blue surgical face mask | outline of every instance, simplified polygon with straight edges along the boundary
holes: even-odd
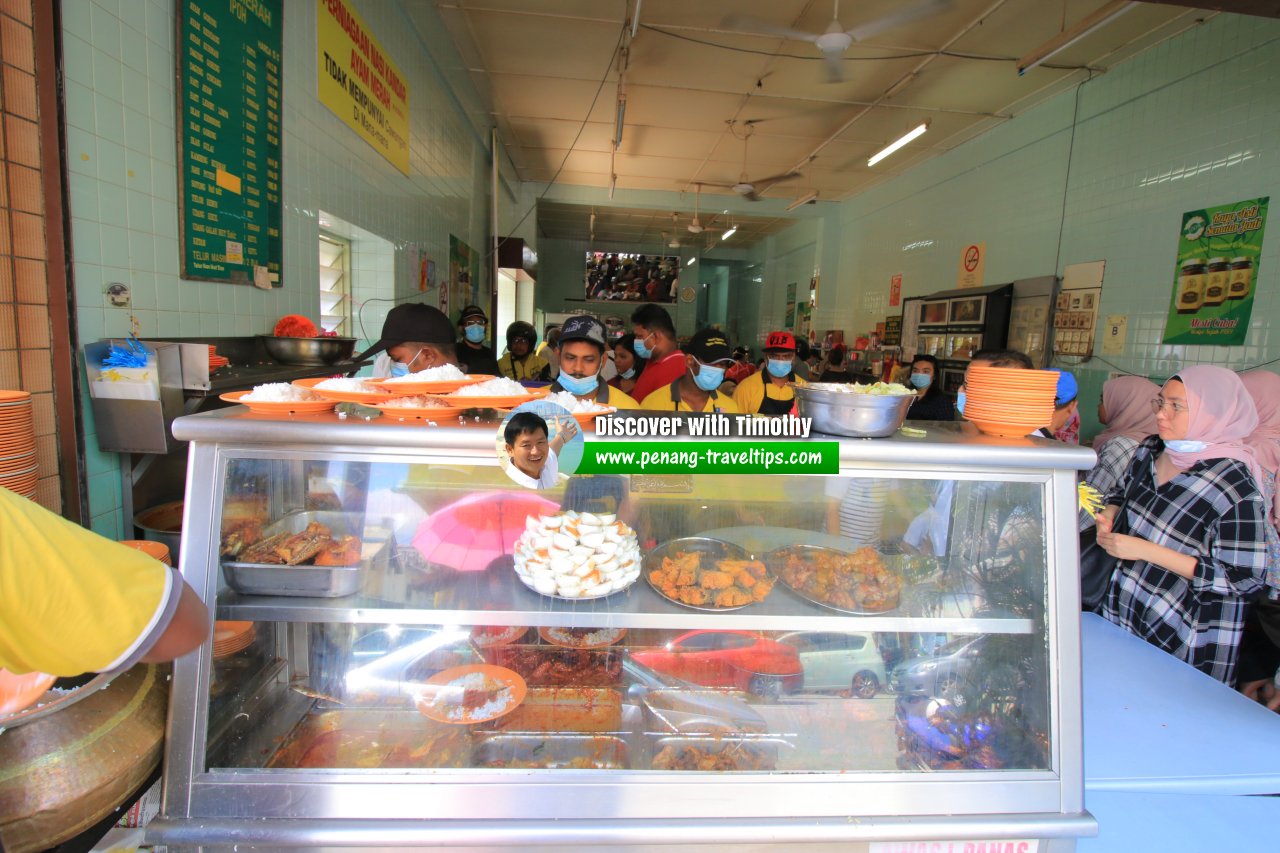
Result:
[[[962,390],[957,393],[956,402],[956,410],[963,416],[966,399],[966,393]]]
[[[1207,446],[1205,442],[1197,440],[1187,440],[1165,440],[1164,444],[1166,448],[1174,452],[1183,453],[1193,453],[1205,450]]]
[[[644,342],[653,335],[651,334],[642,339],[638,337],[633,341],[633,349],[638,357],[642,359],[647,359],[651,358],[653,351]]]
[[[923,389],[928,387],[932,381],[932,376],[928,374],[916,373],[912,373],[910,379],[912,386],[918,389]]]
[[[598,375],[591,375],[580,378],[561,372],[558,378],[559,383],[563,389],[576,396],[582,396],[590,394],[595,391],[598,386]]]
[[[724,380],[725,368],[703,364],[698,362],[698,371],[694,378],[695,383],[701,390],[709,392],[717,389]]]
[[[467,341],[473,343],[481,343],[485,340],[486,329],[484,325],[478,324],[475,324],[464,327],[464,335]]]
[[[392,362],[390,369],[390,375],[393,377],[401,377],[409,375],[409,366],[406,364],[398,362]]]
[[[620,374],[621,378],[629,380],[633,378],[636,372],[634,367],[625,371]]]
[[[790,375],[793,369],[793,362],[789,360],[767,359],[767,370],[773,376],[779,378],[784,378]]]

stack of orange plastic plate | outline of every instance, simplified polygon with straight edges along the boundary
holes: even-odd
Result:
[[[211,373],[219,368],[229,364],[229,359],[217,354],[215,345],[208,345],[209,352],[208,357],[209,372]]]
[[[1005,437],[1022,437],[1050,424],[1052,420],[1058,373],[1051,371],[996,367],[979,364],[969,366],[965,384],[966,394],[964,417],[976,425],[983,433]]]
[[[159,542],[147,540],[121,540],[120,544],[142,551],[157,560],[167,565],[172,565],[170,550],[166,544]]]
[[[213,656],[216,660],[239,652],[252,645],[256,635],[254,623],[246,621],[216,621],[213,636]]]
[[[37,672],[18,675],[0,667],[0,716],[13,714],[23,710],[39,700],[56,681],[55,676]]]
[[[25,391],[0,390],[0,486],[31,499],[35,498],[38,476],[38,466],[31,398],[30,393]]]

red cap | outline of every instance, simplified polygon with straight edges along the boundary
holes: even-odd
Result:
[[[764,349],[767,350],[789,350],[794,352],[796,349],[796,342],[793,334],[787,331],[774,331],[768,335]]]

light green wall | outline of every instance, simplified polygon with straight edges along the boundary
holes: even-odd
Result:
[[[177,185],[174,130],[174,0],[71,0],[61,3],[73,274],[78,336],[85,342],[128,333],[130,311],[104,308],[103,288],[110,281],[128,282],[142,336],[182,337],[255,334],[269,331],[279,316],[294,312],[318,319],[317,211],[325,210],[394,244],[394,276],[396,295],[410,295],[416,278],[408,263],[409,249],[425,249],[446,273],[450,233],[481,251],[488,245],[489,110],[472,88],[468,74],[432,4],[419,12],[435,22],[420,35],[400,0],[355,0],[353,5],[403,73],[410,88],[411,176],[402,175],[316,99],[316,2],[288,2],[284,41],[283,154],[284,237],[283,288],[267,292],[248,286],[180,280],[178,273]],[[121,484],[115,455],[99,453],[86,399],[86,459],[92,527],[115,538],[127,530],[121,511]],[[376,338],[390,302],[367,303],[361,338]]]
[[[887,302],[890,275],[902,273],[904,297],[954,287],[959,253],[968,242],[987,242],[986,284],[1055,273],[1072,263],[1107,261],[1101,313],[1128,316],[1128,338],[1124,354],[1080,364],[1065,358],[1060,365],[1079,374],[1086,437],[1096,431],[1094,408],[1107,374],[1115,370],[1164,377],[1187,364],[1216,364],[1238,370],[1280,358],[1280,336],[1273,327],[1280,311],[1277,281],[1280,241],[1273,232],[1265,240],[1249,337],[1244,347],[1166,346],[1161,341],[1173,278],[1176,241],[1183,211],[1280,192],[1280,25],[1280,21],[1222,14],[1205,25],[1164,43],[978,138],[842,205],[838,281],[823,280],[824,294],[834,284],[837,326],[861,330],[890,312]]]

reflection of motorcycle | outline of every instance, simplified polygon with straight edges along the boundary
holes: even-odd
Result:
[[[996,724],[989,720],[960,714],[946,700],[936,699],[920,699],[899,700],[900,741],[903,752],[930,769],[990,769],[1005,766],[992,745]]]

